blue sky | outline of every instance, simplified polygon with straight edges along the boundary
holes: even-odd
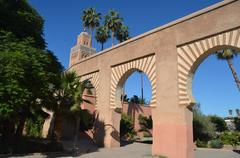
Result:
[[[167,0],[169,1],[161,0],[92,0],[29,0],[32,6],[42,15],[45,20],[44,32],[46,41],[50,50],[54,51],[56,55],[64,66],[67,68],[69,60],[69,56],[70,48],[75,45],[77,35],[84,29],[82,28],[81,15],[83,10],[89,7],[95,7],[98,11],[105,15],[110,8],[120,12],[120,14],[124,19],[125,24],[129,27],[131,37],[133,37],[172,21],[204,8],[221,1],[217,0],[199,0],[195,1],[191,0]],[[215,57],[213,56],[207,58],[199,67],[195,75],[193,82],[193,93],[197,101],[201,103],[201,108],[204,113],[209,114],[217,114],[226,117],[228,109],[233,109],[240,108],[240,93],[238,92],[232,76],[227,64],[223,61],[217,61]],[[135,74],[130,76],[126,84],[126,91],[129,96],[135,94],[140,95],[140,75]],[[151,89],[147,77],[144,77],[145,91],[144,95],[147,99],[151,99]],[[234,60],[234,65],[239,75],[240,75],[240,56]],[[93,45],[98,51],[101,45],[94,40]],[[111,46],[110,40],[105,45],[106,48]],[[139,85],[138,83],[134,81],[139,80]]]

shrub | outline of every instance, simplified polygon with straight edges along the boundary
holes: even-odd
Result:
[[[125,114],[122,114],[120,124],[120,137],[123,138],[128,138],[132,139],[136,134],[136,132],[134,130],[133,121],[131,117]]]
[[[200,110],[194,110],[193,113],[193,129],[194,141],[199,140],[207,142],[207,141],[211,140],[211,139],[216,137],[215,128],[214,124],[210,121],[209,117],[206,116],[201,113]]]
[[[200,141],[199,138],[196,142],[196,146],[199,147],[203,148],[207,148],[207,141]]]
[[[220,137],[222,141],[224,144],[228,144],[232,145],[232,146],[234,149],[238,146],[236,145],[240,145],[240,133],[236,132],[224,132]]]
[[[144,131],[143,134],[144,137],[152,137],[152,134],[149,132]]]
[[[214,148],[219,149],[223,147],[223,143],[222,143],[221,139],[216,139],[209,141],[209,146],[210,148]]]
[[[41,137],[42,133],[42,130],[45,119],[40,116],[38,116],[34,119],[29,119],[27,120],[25,125],[27,136],[34,137]]]
[[[216,131],[221,132],[222,132],[226,130],[227,130],[227,125],[223,118],[215,115],[211,116],[209,116],[210,121],[215,125],[216,129]]]
[[[150,115],[149,118],[144,116],[140,114],[138,118],[139,119],[139,123],[141,127],[141,131],[150,131],[148,130],[152,129],[152,119]]]

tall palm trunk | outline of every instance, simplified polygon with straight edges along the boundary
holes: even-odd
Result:
[[[133,126],[135,130],[135,123],[136,117],[135,119],[136,115],[136,106],[139,106],[135,103],[131,104],[134,105],[133,108]]]
[[[111,34],[112,42],[112,46],[114,46],[114,31],[112,31]]]
[[[90,47],[92,47],[92,40],[94,29],[94,27],[91,27],[91,31],[90,42]]]
[[[78,155],[78,151],[77,144],[79,131],[80,119],[79,114],[77,114],[76,117],[76,123],[75,128],[76,126],[75,130],[73,144],[73,148],[74,154],[73,152],[74,156],[77,156]]]
[[[124,103],[125,90],[125,82],[123,85],[122,92],[122,97],[121,99],[122,103],[122,107]]]
[[[239,91],[240,91],[240,80],[239,80],[236,72],[231,59],[227,59],[227,60],[229,67],[231,70],[236,83]]]
[[[143,96],[144,98],[143,93],[143,72],[141,72],[141,97],[143,102]]]
[[[16,138],[20,138],[22,136],[25,124],[26,120],[26,117],[24,116],[23,115],[20,119],[19,123],[16,130],[16,136],[15,134]]]
[[[62,123],[62,117],[60,113],[59,112],[55,112],[54,121],[54,132],[55,138],[57,142],[60,142],[61,137]]]

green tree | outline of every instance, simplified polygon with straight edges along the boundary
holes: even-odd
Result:
[[[144,100],[143,91],[144,93],[143,88],[143,71],[140,70],[136,71],[141,75],[141,99]]]
[[[129,31],[128,27],[122,24],[123,25],[119,25],[121,26],[116,30],[116,37],[119,42],[120,43],[125,41],[129,39],[130,38],[129,35]]]
[[[104,26],[99,27],[97,28],[95,37],[98,43],[99,41],[101,44],[101,48],[103,51],[103,46],[104,44],[110,36],[109,34],[109,30]]]
[[[54,124],[53,130],[54,130],[51,136],[52,136],[52,140],[57,140],[55,141],[60,142],[62,126],[62,121],[65,114],[66,116],[69,112],[70,107],[71,107],[74,102],[73,99],[74,87],[79,84],[78,82],[80,81],[76,80],[76,74],[74,73],[65,72],[61,74],[60,79],[60,84],[56,86],[52,85],[51,89],[52,93],[50,93],[48,97],[46,97],[43,101],[44,106],[48,109],[54,112],[53,119],[54,121],[53,126]]]
[[[84,29],[87,28],[91,30],[91,40],[90,44],[92,47],[92,39],[94,31],[94,29],[100,25],[101,15],[101,14],[96,12],[95,8],[89,8],[85,10],[84,9],[82,18]]]
[[[30,38],[25,40],[21,40],[16,39],[12,33],[1,31],[0,34],[0,101],[0,117],[6,121],[8,121],[13,117],[15,118],[15,122],[10,121],[17,127],[10,132],[14,132],[17,137],[21,136],[26,119],[29,118],[33,112],[41,110],[42,104],[41,100],[42,100],[50,93],[49,86],[51,84],[55,85],[57,83],[56,79],[60,73],[62,68],[61,64],[57,61],[55,56],[51,52],[31,47],[32,40]]]
[[[4,30],[8,32],[12,32],[15,36],[17,38],[22,40],[29,37],[33,38],[34,42],[30,43],[35,47],[40,48],[42,49],[45,48],[45,41],[43,37],[43,29],[44,21],[41,16],[37,13],[37,11],[28,4],[27,0],[0,0],[0,30]]]
[[[66,74],[70,75],[72,81],[70,85],[72,85],[70,89],[70,94],[72,102],[70,105],[70,114],[73,115],[75,122],[75,131],[73,143],[74,154],[78,154],[76,152],[77,148],[76,148],[78,136],[80,129],[81,118],[83,119],[82,122],[84,122],[85,125],[89,123],[88,122],[89,120],[82,117],[81,116],[86,114],[85,111],[82,110],[80,105],[84,102],[90,102],[87,100],[83,99],[83,93],[85,89],[89,89],[93,88],[89,81],[87,80],[80,82],[80,80],[75,72],[68,72],[64,74]]]
[[[140,98],[136,95],[132,95],[134,96],[130,98],[130,103],[139,104],[140,104]]]
[[[240,91],[240,81],[238,77],[235,69],[233,65],[232,60],[233,58],[240,54],[240,52],[236,51],[232,49],[227,48],[216,52],[217,56],[218,59],[221,60],[226,60],[231,71],[234,78],[239,91]]]
[[[194,109],[193,112],[193,131],[194,141],[199,140],[203,141],[207,141],[215,137],[216,136],[215,131],[215,127],[214,125],[207,116],[203,115],[199,109]]]
[[[43,100],[51,93],[50,89],[50,85],[56,86],[58,83],[59,76],[63,68],[51,51],[45,49],[45,42],[43,36],[43,24],[44,22],[41,16],[29,5],[27,0],[0,0],[0,119],[1,129],[0,133],[2,133],[5,145],[8,146],[14,143],[14,138],[18,138],[21,137],[26,120],[35,118],[45,112],[42,111],[43,104]]]
[[[130,101],[129,102],[133,104],[139,104],[146,105],[147,103],[144,97],[143,99],[138,97],[137,95],[132,95],[134,96],[129,99]]]
[[[126,114],[123,113],[121,116],[120,127],[120,137],[123,138],[132,138],[135,134],[136,136],[136,132],[134,130],[134,124],[132,118]]]
[[[89,117],[85,117],[87,116],[86,111],[82,110],[80,106],[82,102],[90,102],[82,98],[84,89],[89,89],[93,88],[89,81],[87,80],[80,82],[80,80],[75,72],[64,72],[61,76],[61,83],[59,87],[52,87],[52,95],[49,96],[44,102],[46,106],[49,110],[54,111],[54,132],[52,136],[54,136],[52,138],[58,142],[60,141],[62,128],[62,122],[63,118],[73,119],[75,123],[75,127],[74,144],[74,151],[76,148],[76,143],[79,130],[80,123],[89,128]]]
[[[126,94],[124,95],[125,96],[121,95],[121,99],[123,102],[127,102],[128,104],[129,100],[129,99],[127,95]]]
[[[212,115],[214,116],[209,116],[211,122],[215,125],[216,129],[216,131],[221,132],[225,131],[226,129],[227,131],[227,127],[226,123],[223,118],[219,117],[220,116]]]
[[[108,14],[105,16],[105,20],[104,23],[106,27],[110,30],[111,30],[112,46],[114,45],[114,40],[115,34],[120,27],[121,27],[122,23],[122,17],[121,19],[119,13],[113,10],[110,10]]]

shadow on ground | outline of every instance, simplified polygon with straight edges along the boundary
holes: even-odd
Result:
[[[232,151],[238,154],[240,154],[240,150],[234,150]]]
[[[97,152],[99,149],[99,148],[92,140],[88,135],[85,135],[81,137],[77,143],[77,153],[74,153],[72,149],[73,149],[73,142],[71,141],[62,141],[62,145],[64,149],[64,150],[52,152],[41,152],[41,151],[33,153],[30,152],[18,154],[0,154],[0,158],[11,157],[19,157],[36,158],[40,158],[44,157],[45,158],[62,157],[66,157],[79,156],[93,152]],[[52,144],[53,146],[55,145],[53,144]],[[46,151],[48,150],[43,150]]]

